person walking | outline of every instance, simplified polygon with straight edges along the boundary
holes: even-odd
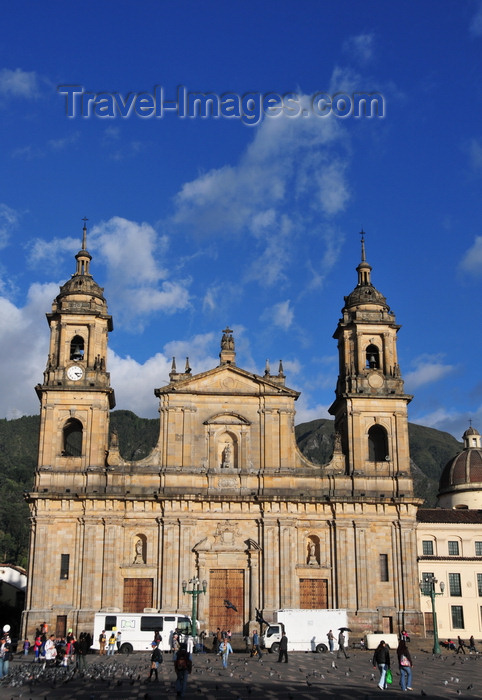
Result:
[[[116,641],[117,653],[120,653],[121,651],[122,634],[120,630],[118,632],[117,630]]]
[[[349,657],[346,652],[345,645],[345,638],[344,631],[345,630],[341,629],[338,636],[338,647],[337,658],[340,658],[340,655],[342,651],[345,657],[346,658],[350,658]]]
[[[402,691],[412,691],[412,667],[413,665],[411,656],[408,648],[406,642],[402,639],[399,643],[397,650],[397,654],[399,666],[400,678],[400,686]]]
[[[184,697],[186,691],[188,675],[192,672],[192,661],[190,656],[187,651],[186,644],[181,642],[179,650],[174,653],[174,667],[176,674],[176,679],[175,688],[177,697]]]
[[[79,636],[78,640],[74,641],[74,649],[76,660],[76,667],[80,674],[86,672],[87,664],[86,658],[88,651],[88,643],[86,637],[86,635],[83,631]]]
[[[219,649],[218,653],[221,655],[222,659],[223,668],[227,668],[228,664],[228,660],[229,654],[234,652],[233,651],[232,647],[227,637],[220,642]]]
[[[458,654],[460,650],[464,655],[466,653],[465,644],[464,642],[459,635],[457,639],[458,646],[457,647],[456,653]]]
[[[0,644],[0,678],[5,678],[8,674],[10,661],[12,653],[11,650],[11,642],[10,638],[7,634],[2,637]]]
[[[45,644],[45,659],[48,664],[52,666],[55,664],[57,653],[55,641],[55,635],[51,634],[49,638]]]
[[[332,630],[331,631],[331,628],[327,634],[328,641],[330,654],[331,653],[333,653],[334,649],[334,635]]]
[[[260,661],[261,660],[263,655],[260,648],[259,643],[259,638],[258,633],[256,629],[254,629],[253,633],[252,654],[256,653],[258,657],[258,661]]]
[[[372,662],[374,668],[378,668],[380,675],[378,686],[381,690],[386,689],[387,686],[386,681],[386,673],[389,668],[390,670],[390,658],[389,651],[384,640],[381,640],[374,653]]]
[[[279,663],[283,661],[283,657],[285,663],[288,663],[288,639],[285,631],[283,631],[279,646],[279,652],[278,661]]]
[[[149,682],[154,674],[155,676],[155,680],[158,681],[158,668],[159,664],[163,662],[162,654],[158,646],[158,642],[154,640],[151,644],[152,649],[151,660],[150,672],[148,678]]]

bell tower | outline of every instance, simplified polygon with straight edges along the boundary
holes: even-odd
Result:
[[[44,470],[61,472],[93,470],[104,467],[108,440],[109,412],[115,405],[114,393],[110,385],[110,377],[106,369],[107,343],[108,333],[113,330],[112,318],[107,312],[107,305],[102,288],[97,285],[90,272],[91,256],[86,248],[87,228],[84,218],[82,248],[76,255],[76,271],[60,289],[60,293],[53,302],[51,312],[46,315],[50,330],[50,341],[49,354],[42,384],[36,385],[36,391],[41,403],[41,416],[38,467],[38,475]]]
[[[371,279],[372,267],[366,260],[364,231],[361,235],[361,261],[357,267],[358,283],[354,290],[346,297],[341,317],[333,337],[338,341],[339,363],[339,373],[336,390],[336,398],[329,410],[335,418],[335,432],[343,454],[347,474],[381,477],[408,476],[410,472],[407,407],[412,397],[405,393],[397,356],[397,334],[400,327],[384,296],[373,286]],[[379,488],[385,490],[385,485],[380,481]]]

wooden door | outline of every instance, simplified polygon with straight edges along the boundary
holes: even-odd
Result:
[[[393,629],[392,618],[391,616],[383,616],[382,619],[382,632],[385,634],[391,634],[393,633]]]
[[[300,579],[300,609],[328,609],[328,579]]]
[[[434,635],[434,631],[433,616],[432,612],[425,612],[424,614],[425,630],[425,635],[428,636],[432,636]]]
[[[56,624],[55,633],[57,638],[64,638],[67,633],[67,615],[58,615],[56,618]]]
[[[218,626],[222,630],[229,630],[233,633],[243,634],[244,616],[244,570],[235,569],[221,569],[219,570],[210,570],[209,591],[209,616],[210,632],[216,631]]]
[[[129,578],[124,580],[124,596],[123,611],[131,613],[142,613],[145,608],[153,607],[153,579],[149,578]]]

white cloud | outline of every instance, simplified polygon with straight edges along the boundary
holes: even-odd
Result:
[[[81,246],[81,240],[80,235],[76,238],[72,237],[56,237],[49,240],[44,240],[39,238],[29,241],[27,252],[27,261],[30,266],[35,267],[40,263],[53,263],[58,262],[61,255],[67,253],[72,256],[72,251],[76,252]]]
[[[111,377],[111,383],[115,391],[117,409],[131,410],[140,417],[157,417],[158,400],[154,395],[154,389],[169,383],[170,362],[167,357],[159,353],[150,358],[145,363],[140,363],[130,357],[121,357],[110,349],[108,360],[108,367]]]
[[[443,364],[441,356],[437,355],[423,355],[414,359],[412,363],[416,367],[405,375],[405,385],[407,390],[411,391],[423,385],[437,382],[456,369],[453,365]]]
[[[289,299],[278,303],[265,311],[262,318],[269,322],[273,325],[286,331],[292,326],[294,315],[294,311],[291,306],[291,302]]]
[[[150,224],[133,222],[120,217],[113,217],[108,221],[94,226],[88,235],[88,249],[100,251],[100,257],[107,267],[107,279],[108,297],[113,300],[117,316],[137,328],[142,327],[145,316],[157,312],[172,313],[189,307],[189,295],[188,288],[190,280],[169,280],[168,264],[164,266],[159,263],[165,259],[168,246],[168,237],[160,236]]]
[[[356,36],[350,37],[344,41],[342,48],[344,52],[348,54],[356,61],[362,63],[366,63],[372,60],[374,48],[374,35],[371,33],[363,33]]]
[[[266,117],[256,128],[253,138],[236,165],[227,165],[201,174],[195,179],[184,184],[176,196],[173,223],[183,228],[205,235],[231,236],[240,234],[253,236],[258,250],[256,262],[245,272],[244,281],[255,280],[267,286],[272,286],[285,280],[291,258],[290,247],[297,237],[309,235],[321,221],[340,213],[346,208],[351,193],[346,178],[348,160],[346,145],[347,133],[342,124],[333,117],[318,117],[308,112],[308,117]],[[308,107],[310,98],[305,96],[300,99],[303,108]]]
[[[325,418],[332,419],[333,417],[328,412],[329,405],[320,404],[313,406],[308,406],[308,397],[304,394],[302,394],[295,404],[296,413],[295,420],[296,425],[318,419]]]
[[[16,228],[19,218],[19,213],[5,204],[1,203],[0,206],[0,249],[4,247],[8,242],[12,231]]]
[[[169,376],[172,366],[172,358],[175,357],[177,372],[183,372],[185,368],[186,357],[189,357],[189,363],[194,375],[215,367],[219,362],[219,358],[214,356],[210,353],[216,340],[215,333],[197,334],[190,339],[181,341],[171,341],[164,346],[162,353],[157,353],[143,363],[138,362],[129,356],[123,358],[113,350],[109,350],[108,369],[111,375],[111,383],[115,391],[117,409],[131,410],[139,416],[152,418],[158,416],[158,400],[154,395],[154,389],[159,388],[169,383]]]
[[[35,72],[28,72],[18,68],[14,70],[4,68],[0,70],[0,95],[12,97],[20,97],[29,98],[38,96],[38,78]]]
[[[33,387],[41,381],[48,356],[49,334],[48,325],[45,319],[45,311],[50,308],[52,301],[58,293],[59,285],[51,283],[46,285],[34,284],[29,289],[26,305],[22,308],[17,307],[4,297],[0,297],[0,355],[3,359],[2,367],[2,391],[0,395],[0,415],[15,418],[25,414],[30,415],[38,413],[39,403]]]
[[[166,270],[159,267],[155,254],[158,250],[163,253],[167,245],[167,237],[159,237],[151,224],[134,222],[115,215],[108,221],[95,225],[88,235],[88,245],[98,250],[102,258],[107,261],[110,276],[121,277],[123,282],[128,284],[144,282],[154,283],[167,276]]]
[[[190,278],[172,279],[167,258],[169,243],[167,236],[160,235],[150,224],[131,221],[121,217],[113,217],[107,221],[96,225],[87,233],[87,249],[94,254],[93,266],[105,266],[104,285],[109,305],[114,309],[116,317],[124,326],[124,330],[138,330],[142,328],[148,316],[158,312],[170,314],[188,308],[190,304],[189,290]],[[78,238],[54,238],[49,241],[35,240],[29,248],[29,265],[37,265],[41,261],[52,269],[62,261],[62,254],[79,250],[81,245],[80,230]],[[91,268],[96,279],[97,273]]]
[[[481,276],[482,274],[482,236],[477,236],[473,244],[465,254],[460,263],[459,267],[462,271],[470,273],[474,275]]]

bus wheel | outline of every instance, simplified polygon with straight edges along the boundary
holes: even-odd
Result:
[[[279,643],[273,643],[269,651],[273,653],[279,653]]]
[[[319,653],[326,653],[328,649],[326,645],[324,644],[318,644],[316,647],[316,652]]]
[[[129,654],[133,652],[133,648],[131,644],[129,643],[126,643],[122,644],[120,649],[120,653],[125,654]]]

